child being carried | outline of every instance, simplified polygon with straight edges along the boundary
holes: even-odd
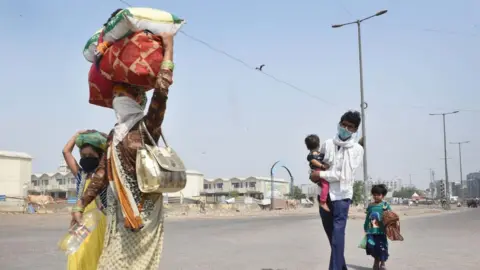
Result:
[[[307,159],[309,162],[310,169],[313,171],[318,171],[325,170],[329,169],[329,165],[323,162],[324,154],[319,152],[320,142],[319,137],[314,134],[305,137],[305,143],[308,150],[310,151],[307,157]],[[319,201],[320,207],[324,209],[325,211],[330,212],[330,210],[327,204],[327,200],[329,192],[329,183],[325,179],[321,179],[317,184],[321,187],[321,191],[319,197]]]

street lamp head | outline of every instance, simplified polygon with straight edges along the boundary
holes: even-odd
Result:
[[[459,113],[458,109],[457,111],[453,111],[452,114]]]
[[[388,10],[383,10],[378,12],[374,15],[376,16],[380,16],[388,12]]]
[[[342,24],[336,24],[331,26],[333,27],[331,28],[339,28],[343,26]]]

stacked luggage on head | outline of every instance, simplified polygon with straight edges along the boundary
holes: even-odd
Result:
[[[113,94],[114,83],[124,83],[137,86],[144,91],[154,89],[163,59],[163,49],[162,40],[158,35],[162,33],[169,33],[176,34],[183,25],[185,21],[168,12],[156,9],[131,7],[129,8],[116,10],[102,28],[95,33],[87,42],[82,53],[86,60],[92,63],[89,73],[89,103],[99,106],[112,108]]]

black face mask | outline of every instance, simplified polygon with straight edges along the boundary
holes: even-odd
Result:
[[[80,159],[80,165],[83,170],[87,173],[91,173],[95,171],[99,164],[99,158],[91,157],[85,157]]]

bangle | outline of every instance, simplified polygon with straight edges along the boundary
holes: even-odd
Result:
[[[81,213],[85,212],[84,211],[84,208],[79,206],[73,206],[72,209],[72,213],[78,213],[76,212]]]
[[[173,62],[169,60],[164,60],[166,61],[163,61],[161,65],[161,69],[167,69],[171,71],[173,71],[175,66]]]

